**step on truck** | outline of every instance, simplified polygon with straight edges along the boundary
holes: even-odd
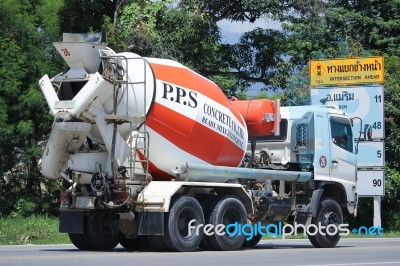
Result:
[[[116,53],[106,45],[104,33],[86,34],[63,34],[63,41],[53,44],[68,66],[67,70],[51,78],[46,75],[41,78],[39,83],[54,120],[41,160],[41,172],[46,178],[60,180],[60,232],[67,233],[72,243],[81,250],[111,250],[119,244],[128,249],[148,249],[161,251],[234,250],[257,244],[263,235],[281,236],[290,232],[288,225],[296,225],[295,229],[306,233],[314,247],[335,247],[342,234],[343,215],[356,213],[356,167],[355,146],[351,120],[342,112],[331,108],[311,106],[281,107],[279,100],[246,100],[228,99],[216,84],[175,61],[164,59],[143,57],[131,52]]]

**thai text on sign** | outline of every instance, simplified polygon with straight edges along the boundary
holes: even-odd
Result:
[[[374,83],[384,83],[384,66],[383,57],[365,57],[361,58],[345,58],[339,59],[317,60],[310,60],[310,86],[316,86],[347,84]]]

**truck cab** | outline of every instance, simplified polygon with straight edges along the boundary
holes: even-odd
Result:
[[[255,160],[259,168],[294,171],[312,171],[314,174],[314,182],[332,193],[338,194],[342,208],[346,208],[349,214],[353,214],[356,201],[355,193],[357,166],[354,138],[351,119],[342,111],[324,106],[299,106],[295,107],[281,107],[280,134],[276,136],[272,135],[257,137],[256,140]]]

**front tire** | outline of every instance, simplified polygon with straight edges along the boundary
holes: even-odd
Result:
[[[321,230],[324,235],[319,232],[313,232],[313,235],[308,234],[308,237],[313,246],[319,248],[331,248],[336,246],[340,239],[339,231],[338,226],[343,223],[343,216],[342,211],[340,206],[335,199],[329,198],[324,198],[320,203],[317,212],[316,217],[312,218],[312,223],[318,227],[319,222],[323,226],[328,227],[326,231],[326,229]]]

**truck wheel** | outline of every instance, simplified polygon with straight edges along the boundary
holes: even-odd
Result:
[[[334,227],[321,230],[325,235],[323,235],[318,232],[314,235],[308,235],[308,237],[313,246],[319,248],[330,248],[335,247],[338,242],[340,238],[339,232],[337,226],[343,223],[343,216],[342,211],[339,205],[335,199],[329,198],[321,199],[316,216],[312,220],[312,224],[318,226],[319,222],[323,226],[336,225],[336,229]]]
[[[217,197],[218,201],[214,206],[210,205],[212,209],[210,215],[207,220],[207,224],[211,224],[215,227],[220,224],[224,224],[225,226],[236,223],[242,225],[246,224],[247,220],[247,213],[243,203],[233,196],[229,196]],[[229,236],[224,230],[225,234],[220,235],[215,233],[209,236],[204,236],[206,245],[210,246],[215,250],[222,250],[226,251],[231,250],[238,250],[242,245],[244,241],[246,236],[243,234],[237,234],[233,236]]]
[[[99,250],[110,250],[114,248],[118,245],[120,238],[120,234],[113,234],[112,229],[112,218],[110,214],[106,212],[100,212],[88,217],[88,235],[95,248]]]
[[[245,239],[245,240],[242,245],[244,247],[252,247],[257,245],[262,238],[262,235],[261,234],[257,234],[255,235],[249,240]]]
[[[96,249],[92,242],[91,241],[86,231],[84,234],[68,233],[69,237],[71,241],[74,246],[81,250],[94,250]]]
[[[195,198],[185,195],[177,198],[172,204],[172,208],[170,208],[170,212],[166,214],[164,236],[162,238],[162,246],[172,251],[181,251],[186,252],[195,250],[198,246],[203,236],[203,230],[198,230],[198,234],[196,234],[196,230],[189,231],[189,224],[192,220],[196,221],[190,225],[194,227],[204,223],[204,215],[200,203]]]
[[[85,217],[84,220],[84,233],[82,234],[72,233],[68,233],[68,235],[73,245],[79,249],[84,250],[96,250],[96,248],[89,237],[87,229],[88,227],[87,217]]]

